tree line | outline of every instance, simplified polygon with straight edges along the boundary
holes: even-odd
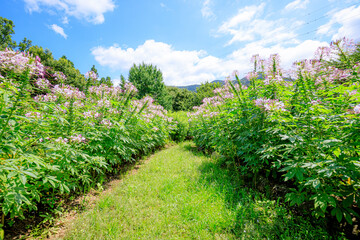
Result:
[[[152,64],[141,63],[137,65],[135,64],[130,68],[127,80],[123,75],[120,76],[121,80],[121,84],[125,84],[126,81],[131,82],[138,89],[137,98],[140,99],[147,95],[152,97],[167,110],[176,111],[189,111],[195,106],[199,106],[204,98],[214,96],[213,90],[221,86],[220,83],[211,83],[207,82],[198,87],[196,92],[171,86],[165,86],[161,70]],[[22,52],[28,52],[34,56],[38,56],[41,60],[42,64],[50,69],[49,73],[58,71],[63,72],[67,78],[62,83],[76,87],[80,90],[84,90],[86,86],[97,86],[103,84],[111,86],[114,84],[109,76],[100,78],[91,78],[87,80],[84,75],[76,68],[73,62],[64,55],[58,59],[55,59],[51,51],[40,46],[33,45],[31,40],[25,38],[18,43],[11,38],[15,33],[15,26],[12,20],[0,17],[0,51],[7,49],[11,49]],[[98,76],[98,72],[94,64],[90,70]],[[86,81],[92,81],[91,83]]]

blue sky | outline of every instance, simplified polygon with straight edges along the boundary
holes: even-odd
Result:
[[[154,0],[133,0],[129,1],[119,0],[0,0],[0,16],[10,19],[15,23],[15,40],[20,41],[25,37],[33,41],[33,45],[38,45],[51,50],[56,58],[66,55],[82,73],[86,73],[94,64],[98,70],[100,77],[110,76],[117,83],[121,73],[126,77],[131,66],[143,62],[155,65],[162,71],[165,84],[175,86],[195,84],[224,78],[237,69],[244,76],[251,68],[250,59],[252,55],[257,53],[266,58],[273,53],[280,53],[283,67],[288,68],[293,61],[311,57],[318,46],[328,45],[331,41],[345,36],[360,42],[360,0],[285,0],[281,1],[269,0]]]

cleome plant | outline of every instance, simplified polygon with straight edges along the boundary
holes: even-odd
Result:
[[[39,58],[25,53],[6,50],[0,52],[0,221],[0,230],[6,224],[11,226],[16,218],[24,218],[30,212],[38,209],[39,205],[55,208],[54,203],[72,193],[85,191],[104,181],[107,174],[112,174],[118,172],[124,163],[133,161],[137,158],[165,144],[169,136],[169,129],[172,123],[165,110],[160,106],[155,104],[150,96],[136,101],[133,97],[137,90],[132,84],[127,83],[122,87],[110,87],[106,85],[94,86],[87,84],[84,91],[68,85],[63,84],[66,76],[60,72],[51,73],[50,69],[43,66]],[[88,83],[97,76],[92,71],[86,74]]]
[[[358,217],[360,201],[360,73],[360,63],[351,58],[357,46],[346,38],[332,43],[329,47],[322,47],[316,51],[314,59],[295,62],[292,70],[286,71],[280,68],[280,60],[278,55],[272,55],[266,60],[261,59],[257,54],[251,59],[255,69],[246,76],[250,82],[249,86],[242,85],[236,73],[234,74],[238,84],[229,81],[221,88],[215,90],[216,96],[202,100],[203,104],[196,108],[190,119],[191,132],[198,147],[206,150],[219,152],[223,158],[232,163],[243,176],[253,179],[255,185],[260,175],[282,182],[286,182],[290,190],[285,197],[289,204],[303,206],[311,210],[314,216],[323,217],[328,214],[336,217],[338,221],[346,221],[351,224],[354,217]],[[340,68],[336,68],[333,63],[341,60]]]

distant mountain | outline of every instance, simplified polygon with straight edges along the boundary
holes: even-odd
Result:
[[[196,90],[199,86],[200,88],[200,84],[193,84],[195,85],[181,86],[175,86],[178,88],[184,89],[188,89],[188,90],[196,92]],[[245,77],[240,80],[242,84],[247,85],[248,87],[249,83],[249,82],[247,78]],[[221,83],[219,84],[223,85],[225,84],[225,80],[214,80],[210,83]],[[238,82],[235,80],[233,80],[233,83],[235,84]]]
[[[175,86],[178,88],[185,89],[196,92],[196,89],[201,86],[199,85],[195,84],[197,85],[180,86]]]

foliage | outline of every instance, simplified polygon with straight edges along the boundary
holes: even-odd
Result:
[[[196,93],[193,92],[186,89],[179,89],[181,88],[167,86],[166,89],[168,93],[171,97],[172,105],[172,110],[175,111],[187,111],[191,110],[194,105],[195,97],[196,99]]]
[[[2,17],[0,17],[0,50],[4,50],[6,48],[13,48],[16,46],[16,42],[12,40],[11,34],[12,35],[15,33],[14,28],[15,26],[12,21]]]
[[[360,77],[360,64],[349,61],[347,56],[353,52],[355,46],[348,42],[338,41],[331,44],[331,48],[323,47],[318,49],[315,55],[315,59],[296,62],[290,76],[292,81],[285,80],[284,72],[279,65],[280,60],[278,55],[271,55],[267,61],[259,59],[258,55],[253,56],[254,70],[248,74],[249,87],[244,86],[239,82],[235,85],[230,81],[222,88],[215,90],[216,96],[204,99],[203,103],[193,115],[191,126],[196,144],[201,148],[218,151],[224,158],[234,162],[236,167],[240,173],[256,180],[260,174],[279,181],[287,181],[292,192],[285,195],[290,204],[305,205],[312,204],[312,213],[318,217],[330,214],[340,221],[345,220],[352,224],[352,217],[357,215],[354,210],[360,203],[360,156],[360,116]],[[345,70],[328,65],[328,59],[334,57],[344,62]],[[259,79],[259,75],[264,77]]]
[[[205,82],[207,83],[203,83],[197,88],[196,89],[196,93],[194,101],[194,106],[199,106],[201,105],[204,98],[207,98],[215,96],[214,92],[212,91],[220,87],[222,85],[218,82],[211,82],[213,83]]]
[[[32,41],[26,38],[24,38],[18,45],[17,47],[19,51],[24,52],[28,52],[30,48],[32,45]]]
[[[107,174],[117,172],[124,163],[133,161],[138,157],[164,145],[168,139],[169,131],[169,125],[165,110],[160,106],[153,104],[153,99],[149,97],[138,100],[133,100],[133,96],[136,92],[136,88],[128,83],[123,88],[104,85],[96,86],[85,85],[86,88],[84,92],[72,86],[66,85],[66,75],[44,66],[41,62],[39,57],[7,50],[0,53],[0,216],[6,216],[6,223],[11,223],[17,218],[23,218],[32,211],[37,209],[39,204],[50,207],[55,206],[58,198],[79,191],[84,191],[97,183],[103,182]],[[90,71],[87,75],[88,83],[94,75]],[[59,58],[64,63],[72,63],[65,58]]]
[[[110,87],[114,85],[113,84],[110,77],[108,75],[105,79],[104,77],[101,78],[99,83],[101,84],[105,84]]]
[[[179,111],[177,112],[172,112],[168,114],[168,115],[172,121],[172,129],[170,133],[170,135],[171,139],[177,142],[181,142],[185,140],[185,139],[189,139],[191,138],[189,130],[189,122],[188,113],[183,111]]]
[[[62,79],[63,83],[81,89],[79,90],[84,90],[86,83],[85,78],[83,74],[81,74],[79,70],[75,68],[73,61],[68,60],[66,56],[63,56],[57,60],[55,60],[52,53],[49,49],[44,49],[39,46],[30,46],[29,53],[40,58],[43,65],[50,68],[48,71],[50,74],[54,74],[56,72],[62,72],[67,77]],[[90,84],[93,85],[95,84]]]
[[[134,64],[129,71],[128,81],[132,83],[138,90],[137,96],[139,99],[145,97],[143,96],[149,95],[159,102],[160,105],[167,109],[171,108],[170,96],[167,94],[161,71],[155,66],[143,63],[138,65]]]

